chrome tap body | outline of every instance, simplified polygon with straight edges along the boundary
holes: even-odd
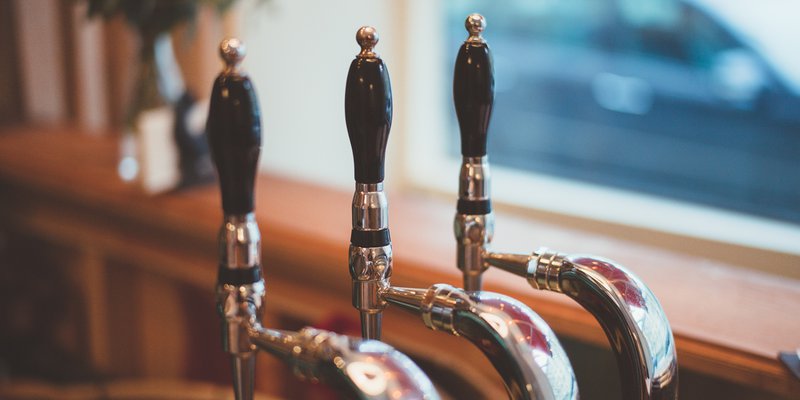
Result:
[[[482,273],[491,265],[526,278],[533,288],[567,294],[592,313],[602,326],[617,359],[624,399],[673,399],[677,397],[677,358],[671,329],[661,305],[646,285],[626,269],[608,260],[590,256],[567,256],[541,249],[531,255],[502,254],[489,251],[494,231],[494,221],[490,193],[490,173],[486,148],[488,127],[493,103],[493,74],[491,57],[486,41],[476,39],[472,26],[485,27],[485,18],[474,13],[467,18],[467,25],[470,35],[460,49],[454,72],[454,99],[460,127],[463,160],[459,180],[457,212],[453,223],[457,246],[457,266],[463,271],[464,286],[469,290],[480,290]]]
[[[362,334],[363,338],[380,339],[381,329],[381,314],[386,304],[378,293],[388,285],[391,274],[392,256],[392,247],[387,243],[389,233],[387,200],[381,183],[368,184],[357,183],[352,204],[352,224],[353,228],[349,250],[349,267],[352,280],[352,297],[354,307],[359,310],[361,318]]]
[[[390,287],[384,291],[386,301],[419,315],[426,326],[433,330],[439,330],[465,338],[474,344],[487,356],[501,376],[512,399],[578,399],[578,390],[570,362],[552,330],[541,318],[526,306],[510,297],[488,292],[466,292],[448,285],[438,284],[426,289]]]
[[[227,65],[215,82],[212,93],[207,128],[212,156],[219,172],[224,218],[219,233],[219,263],[217,293],[217,305],[221,320],[223,349],[231,356],[235,397],[239,400],[250,400],[254,397],[255,357],[257,349],[263,349],[288,363],[300,378],[327,382],[344,391],[348,398],[373,399],[440,399],[431,382],[409,358],[385,344],[375,341],[364,341],[310,328],[295,332],[264,329],[260,322],[265,293],[265,285],[261,275],[260,258],[261,238],[254,212],[254,182],[261,141],[260,114],[253,86],[238,66],[244,55],[244,47],[237,39],[222,41],[220,52]],[[367,227],[376,218],[368,211],[364,218]]]
[[[494,231],[494,216],[491,211],[490,192],[490,170],[487,156],[479,157],[463,157],[460,173],[458,211],[455,218],[454,225],[457,247],[457,266],[463,272],[465,290],[476,291],[481,289],[481,277],[486,268],[483,262],[483,252],[492,239]]]
[[[362,335],[366,338],[380,338],[380,314],[389,302],[420,316],[428,328],[464,337],[480,348],[502,376],[509,394],[514,399],[577,399],[578,391],[572,368],[557,338],[542,320],[526,306],[505,296],[484,292],[469,293],[448,285],[435,285],[427,289],[391,287],[392,251],[388,220],[388,204],[383,190],[384,156],[391,123],[392,103],[390,84],[386,67],[374,51],[378,39],[374,28],[362,27],[356,37],[362,49],[351,64],[347,80],[345,99],[346,121],[354,159],[356,187],[352,205],[352,227],[349,252],[349,268],[353,283],[353,305],[361,313]],[[472,231],[467,231],[464,236],[475,241],[466,245],[479,250],[486,239],[472,237]]]
[[[559,254],[542,248],[529,255],[486,253],[485,258],[486,266],[493,266],[526,278],[532,288],[563,293],[572,298],[596,317],[608,338],[619,365],[624,399],[677,399],[677,360],[674,340],[669,323],[661,306],[652,292],[634,275],[621,266],[609,260],[593,256]]]
[[[272,354],[287,363],[299,379],[327,382],[348,396],[364,399],[402,399],[406,400],[423,399],[438,400],[439,397],[428,377],[406,356],[385,343],[372,340],[360,340],[330,332],[307,327],[298,332],[294,332],[266,329],[256,325],[250,328],[250,339],[256,347]]]
[[[261,279],[253,283],[236,285],[219,282],[217,286],[217,301],[218,311],[222,319],[222,338],[223,350],[230,355],[233,375],[234,392],[237,400],[252,399],[254,394],[255,372],[255,349],[250,339],[249,329],[260,320],[265,290],[264,281]]]

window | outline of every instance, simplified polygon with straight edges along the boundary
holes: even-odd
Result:
[[[776,102],[800,102],[800,92],[790,92],[771,71],[770,62],[756,48],[734,41],[737,26],[712,8],[700,9],[701,2],[680,1],[652,12],[646,2],[572,0],[563,2],[547,2],[534,12],[518,11],[508,2],[485,6],[489,25],[486,35],[498,60],[496,104],[490,135],[491,153],[495,164],[733,210],[796,223],[800,220],[800,119],[774,119],[769,107]],[[448,7],[448,39],[454,49],[465,34],[457,20],[465,15],[463,6]],[[744,81],[757,74],[758,87],[744,89],[748,94],[732,95],[738,89],[718,86],[755,85]],[[742,77],[718,76],[739,73]]]
[[[493,187],[496,200],[539,210],[707,239],[800,254],[800,70],[776,54],[796,53],[779,28],[764,26],[765,21],[800,35],[788,18],[774,18],[781,13],[796,14],[800,7],[782,1],[783,10],[765,10],[757,3],[731,5],[710,0],[652,1],[572,0],[544,1],[444,2],[446,45],[441,84],[448,119],[442,128],[447,132],[441,144],[449,162],[436,166],[418,157],[413,161],[427,166],[411,167],[413,177],[433,168],[452,168],[460,160],[457,127],[450,97],[453,59],[465,36],[462,20],[471,12],[481,12],[489,21],[485,35],[495,58],[496,97],[489,137],[489,153],[495,176]],[[427,174],[428,187],[443,187]]]
[[[292,2],[275,2],[243,12],[241,33],[252,49],[244,65],[255,81],[262,103],[265,137],[263,161],[274,172],[351,190],[352,186],[351,156],[344,123],[342,101],[347,67],[358,50],[352,35],[361,24],[376,25],[381,37],[377,50],[389,67],[394,93],[394,122],[389,142],[387,186],[390,193],[401,185],[454,195],[460,162],[457,127],[452,102],[452,69],[457,49],[466,37],[462,22],[470,12],[482,12],[489,22],[485,35],[493,51],[497,90],[488,146],[493,174],[492,192],[497,204],[511,205],[554,220],[578,221],[604,231],[661,232],[676,239],[672,247],[692,246],[709,241],[794,255],[785,264],[797,263],[800,252],[800,172],[800,125],[800,79],[792,45],[800,40],[792,18],[800,10],[760,9],[759,13],[746,9],[743,1],[720,9],[718,0],[505,0],[492,2],[462,1],[357,2],[350,5],[316,2],[314,8]],[[794,32],[796,40],[764,41],[773,35]],[[278,39],[293,31],[292,40]],[[765,29],[762,20],[770,21],[771,29]]]

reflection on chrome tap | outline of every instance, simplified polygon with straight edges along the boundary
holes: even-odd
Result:
[[[416,289],[397,287],[388,287],[383,295],[387,302],[418,314],[426,325],[433,330],[440,330],[468,339],[487,356],[503,379],[510,397],[514,399],[578,399],[578,389],[569,360],[554,333],[540,317],[525,305],[507,296],[488,292],[466,292],[448,285],[438,284],[426,289]]]
[[[280,331],[257,327],[250,330],[251,340],[257,347],[274,355],[285,361],[292,369],[298,378],[326,382],[341,391],[349,398],[397,400],[440,399],[433,385],[426,375],[406,356],[385,343],[372,340],[359,340],[330,332],[307,327],[297,332]]]
[[[660,304],[652,292],[634,275],[621,266],[600,257],[577,255],[568,256],[541,249],[530,255],[487,253],[484,259],[487,265],[496,267],[526,278],[533,288],[564,293],[575,300],[595,316],[606,333],[619,365],[624,399],[673,399],[677,397],[677,358],[674,340],[669,323]]]
[[[220,265],[224,265],[230,269],[241,269],[251,268],[258,265],[261,257],[260,250],[260,234],[254,213],[251,212],[244,215],[226,215],[219,232],[219,243]]]

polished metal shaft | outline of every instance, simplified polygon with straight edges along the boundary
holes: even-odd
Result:
[[[255,353],[244,353],[246,354],[231,356],[231,363],[232,367],[234,392],[236,400],[250,400],[254,398],[255,376],[255,364],[256,360]]]
[[[361,312],[360,317],[362,337],[366,339],[381,340],[382,317],[382,313],[377,313]]]

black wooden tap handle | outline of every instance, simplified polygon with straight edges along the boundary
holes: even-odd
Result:
[[[227,214],[244,214],[254,211],[254,184],[261,144],[261,134],[260,111],[255,91],[249,78],[240,71],[238,65],[244,57],[245,53],[244,45],[237,39],[223,40],[220,46],[220,54],[226,64],[225,70],[217,77],[212,90],[209,113],[206,128],[212,156],[218,171],[222,196],[223,211]]]
[[[492,58],[488,45],[480,35],[486,25],[484,17],[479,14],[472,14],[467,17],[465,25],[470,35],[461,47],[457,56],[454,69],[453,92],[455,108],[460,128],[462,155],[466,157],[478,157],[486,155],[487,135],[494,99],[494,76]]]
[[[352,62],[347,77],[345,93],[345,119],[353,154],[355,178],[358,183],[378,183],[384,180],[385,153],[392,120],[392,98],[390,81],[387,69],[382,60],[373,50],[378,41],[378,34],[373,27],[361,27],[355,36],[362,50]]]

